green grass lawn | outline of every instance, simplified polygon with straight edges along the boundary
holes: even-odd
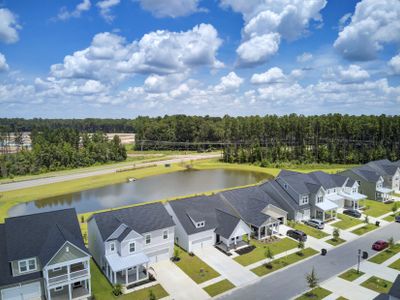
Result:
[[[311,248],[307,248],[302,251],[303,256],[298,254],[300,253],[293,253],[287,256],[274,260],[270,263],[270,267],[268,267],[264,265],[262,265],[251,270],[254,273],[259,276],[263,276],[290,265],[307,258],[314,255],[318,253],[319,252]]]
[[[400,259],[397,260],[391,264],[390,263],[389,267],[397,270],[400,271]]]
[[[364,226],[359,228],[352,231],[351,232],[358,235],[362,235],[371,231],[376,230],[374,229],[380,228],[374,225],[376,224],[367,224]]]
[[[330,235],[326,233],[321,230],[311,227],[302,223],[292,222],[294,221],[289,221],[287,225],[295,229],[300,230],[309,235],[318,239],[320,239],[328,236]]]
[[[339,214],[338,212],[337,217],[341,220],[337,222],[332,224],[332,226],[343,230],[347,229],[360,224],[362,223],[362,220],[355,218],[343,214]]]
[[[175,262],[177,266],[183,270],[192,280],[199,284],[219,276],[221,275],[199,258],[196,256],[190,256],[187,252],[182,249],[175,246],[180,251],[179,253],[180,261]]]
[[[235,287],[229,280],[225,279],[214,284],[212,284],[204,288],[205,291],[212,297],[213,297],[231,289]]]
[[[380,264],[384,262],[393,256],[400,252],[400,244],[396,244],[390,249],[386,249],[378,254],[370,258],[368,261],[375,263]]]
[[[265,253],[268,246],[274,255],[276,255],[283,252],[297,247],[298,243],[290,238],[284,238],[276,242],[268,244],[263,243],[257,240],[253,239],[250,240],[250,244],[256,246],[254,250],[248,253],[236,257],[233,259],[242,265],[246,266],[266,258]]]
[[[362,283],[361,282],[361,286],[362,286],[377,292],[380,293],[387,293],[390,289],[392,285],[392,282],[390,282],[381,278],[374,276],[373,276]]]
[[[338,276],[338,277],[348,281],[353,281],[365,274],[365,273],[360,271],[358,274],[356,269],[351,269],[347,271]]]
[[[169,295],[163,288],[160,284],[147,288],[142,289],[128,294],[115,297],[112,293],[112,286],[106,278],[102,273],[96,264],[92,261],[90,266],[91,272],[91,281],[92,293],[96,300],[108,300],[112,299],[127,300],[148,300],[149,298],[150,291],[152,291],[156,297],[156,299],[160,299]]]
[[[339,245],[345,242],[345,240],[341,238],[336,239],[332,238],[333,239],[326,240],[327,243],[332,245],[335,246]]]
[[[296,300],[304,300],[308,299],[319,300],[323,299],[331,294],[332,294],[332,292],[321,287],[318,287],[310,291],[295,299]]]
[[[362,212],[365,214],[374,217],[378,217],[384,214],[391,212],[392,210],[393,203],[390,203],[386,204],[378,201],[372,200],[367,200],[369,199],[365,200],[365,204],[367,208]]]
[[[390,222],[394,222],[395,220],[395,216],[398,214],[394,215],[392,215],[394,214],[390,215],[384,218],[384,220]]]

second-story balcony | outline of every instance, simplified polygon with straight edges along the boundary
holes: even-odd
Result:
[[[74,280],[83,279],[88,276],[89,276],[90,272],[89,271],[89,265],[85,265],[84,263],[78,263],[80,264],[75,264],[70,266],[66,266],[56,270],[49,270],[48,275],[47,284],[50,286],[58,285],[64,282],[67,283]]]

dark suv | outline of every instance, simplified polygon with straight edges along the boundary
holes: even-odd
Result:
[[[351,209],[346,209],[348,210],[344,210],[343,213],[344,214],[357,218],[360,218],[361,217],[361,213],[359,211]]]
[[[288,230],[287,232],[287,236],[288,236],[299,241],[301,241],[305,242],[307,240],[307,236],[303,231],[297,230]]]

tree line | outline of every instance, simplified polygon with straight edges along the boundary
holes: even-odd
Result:
[[[97,118],[75,119],[48,119],[36,118],[32,119],[14,118],[0,118],[0,127],[3,131],[12,132],[30,132],[34,130],[56,129],[65,128],[75,129],[81,132],[86,132],[93,133],[99,131],[109,133],[130,133],[134,132],[133,123],[131,119],[103,119]]]
[[[126,148],[122,145],[118,136],[114,136],[113,140],[108,140],[106,135],[100,132],[92,134],[82,133],[75,129],[70,128],[48,129],[42,131],[34,130],[31,133],[32,146],[30,150],[20,146],[17,153],[9,153],[3,152],[0,156],[0,177],[12,177],[18,175],[35,174],[58,170],[90,166],[110,162],[124,161],[127,157]]]
[[[184,149],[191,150],[222,149],[224,161],[228,162],[269,164],[286,162],[299,163],[364,163],[374,159],[387,158],[393,160],[400,160],[400,116],[368,116],[364,115],[358,116],[335,114],[316,116],[307,116],[293,114],[282,116],[271,115],[263,116],[235,117],[225,116],[221,118],[177,115],[153,118],[147,117],[139,117],[134,120],[134,126],[136,130],[136,149],[140,150],[155,149]]]

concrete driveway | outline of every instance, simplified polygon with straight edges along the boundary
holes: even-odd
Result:
[[[255,281],[259,278],[253,273],[238,263],[215,248],[211,246],[200,249],[193,251],[198,257],[209,265],[224,277],[230,281],[236,286],[243,286]]]
[[[168,260],[157,263],[152,266],[156,274],[156,278],[167,292],[169,293],[171,299],[178,300],[204,300],[210,298],[208,294],[201,288],[175,264]]]
[[[314,267],[322,286],[324,281],[343,272],[357,263],[357,253],[358,249],[366,250],[372,255],[371,244],[379,239],[387,239],[392,236],[396,240],[400,240],[400,223],[393,223],[362,236],[339,247],[329,250],[327,256],[315,256],[303,262],[294,265],[265,277],[253,284],[235,290],[220,297],[220,299],[235,299],[239,300],[246,299],[264,299],[262,300],[290,299],[306,291],[307,287],[305,276]]]

